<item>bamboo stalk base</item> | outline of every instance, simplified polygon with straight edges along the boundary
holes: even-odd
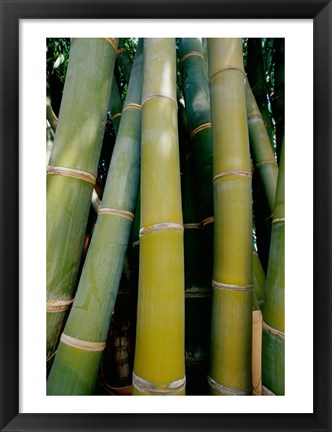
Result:
[[[284,395],[285,390],[284,387],[284,340],[279,337],[268,332],[263,329],[262,346],[262,371],[263,385],[277,395]]]

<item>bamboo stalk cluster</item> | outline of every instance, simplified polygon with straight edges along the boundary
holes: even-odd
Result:
[[[278,163],[270,137],[273,131],[268,130],[245,71],[242,39],[152,38],[138,40],[133,63],[128,53],[124,40],[106,39],[73,39],[55,140],[47,171],[47,395],[111,394],[162,395],[207,394],[218,395],[284,394],[284,139]],[[262,265],[254,234],[258,229],[253,198],[259,197],[270,215],[266,221],[269,249],[267,269]],[[102,157],[103,136],[107,114],[112,122],[116,137],[107,176],[100,191],[96,189],[97,169]],[[123,104],[121,96],[120,78],[127,91]],[[256,183],[261,193],[255,196]]]

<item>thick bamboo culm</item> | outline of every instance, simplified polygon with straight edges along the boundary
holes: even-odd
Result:
[[[282,145],[279,167],[279,171],[274,212],[272,226],[271,242],[266,283],[266,294],[265,304],[263,310],[263,354],[262,358],[263,376],[263,385],[275,394],[280,395],[284,395],[285,390],[284,375],[284,351],[285,339],[284,294],[285,285],[284,264],[285,221],[284,204],[284,145]]]
[[[208,365],[210,324],[211,316],[211,284],[207,285],[202,264],[203,234],[202,225],[199,221],[200,211],[198,206],[196,180],[192,153],[189,153],[185,159],[185,165],[182,169],[183,177],[182,197],[183,207],[184,235],[184,257],[185,279],[185,350],[186,372],[186,394],[192,395],[207,394],[207,385],[206,378]]]
[[[176,89],[176,52],[175,39],[170,38],[162,39],[151,38],[144,41],[144,64],[142,106],[142,142],[141,183],[141,217],[139,271],[136,341],[133,378],[133,395],[185,395],[184,324],[184,269],[183,230],[178,139]]]
[[[209,72],[212,125],[214,192],[214,245],[212,313],[210,366],[208,379],[211,393],[217,395],[247,395],[252,393],[252,298],[253,294],[252,235],[252,214],[251,171],[245,93],[245,76],[243,68],[242,39],[208,39]]]
[[[192,144],[192,149],[195,171],[198,187],[198,198],[200,213],[200,222],[202,223],[204,251],[202,255],[201,265],[206,285],[210,285],[212,274],[213,248],[213,184],[212,180],[213,174],[213,159],[212,150],[211,127],[210,97],[207,73],[202,44],[200,38],[181,38],[178,40],[180,68],[185,101],[185,105]]]
[[[137,50],[132,73],[133,78],[129,86],[118,134],[104,191],[103,198],[91,242],[82,272],[74,302],[63,332],[47,384],[47,394],[52,395],[80,395],[93,393],[102,354],[105,344],[121,276],[136,204],[140,167],[140,113],[142,74],[142,48],[140,43]]]
[[[278,166],[271,145],[263,119],[248,81],[246,81],[245,89],[246,91],[246,99],[248,123],[251,153],[254,165],[254,169],[258,171],[259,176],[268,206],[269,214],[273,214],[275,199],[276,189],[278,174]]]
[[[212,151],[211,128],[210,99],[207,73],[202,44],[200,38],[180,38],[178,41],[180,69],[188,124],[188,130],[191,141],[190,146],[191,153],[187,154],[184,176],[183,218],[184,216],[185,280],[186,292],[185,335],[187,394],[206,394],[206,379],[208,363],[211,304],[211,288],[213,245],[213,214]]]
[[[196,38],[182,38],[178,40],[180,68],[185,100],[185,105],[187,114],[189,129],[191,136],[194,160],[197,178],[200,186],[199,204],[201,209],[201,214],[202,220],[213,215],[213,191],[212,176],[213,162],[212,151],[211,128],[210,100],[208,80],[201,40]]]
[[[72,39],[68,67],[53,149],[49,162],[47,181],[47,347],[48,370],[54,355],[62,329],[73,301],[77,276],[91,201],[93,187],[96,180],[98,162],[101,149],[115,60],[117,40],[111,39],[90,39]]]

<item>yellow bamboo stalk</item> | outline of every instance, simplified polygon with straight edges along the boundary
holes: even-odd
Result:
[[[252,265],[252,218],[251,173],[245,92],[245,76],[243,66],[241,39],[208,39],[208,45],[213,152],[214,198],[214,247],[212,312],[210,369],[208,379],[212,395],[244,395],[252,393],[252,292],[253,288]]]
[[[174,39],[144,39],[144,57],[142,107],[142,149],[141,172],[141,213],[139,279],[136,342],[133,379],[133,395],[179,395],[185,393],[184,326],[184,277],[183,232],[177,123],[176,82],[176,52]]]

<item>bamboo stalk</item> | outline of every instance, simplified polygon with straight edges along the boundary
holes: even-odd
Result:
[[[195,38],[180,38],[178,41],[180,69],[190,141],[190,151],[185,158],[183,201],[185,269],[185,312],[185,342],[186,364],[187,394],[204,394],[208,393],[206,378],[208,367],[208,361],[210,330],[211,300],[212,259],[213,249],[213,214],[212,151],[211,128],[210,100],[207,71],[201,39]]]
[[[59,344],[58,350],[47,383],[47,393],[55,395],[76,394],[91,394],[94,390],[100,361],[105,344],[122,272],[132,221],[134,217],[133,213],[136,203],[140,164],[140,117],[142,58],[142,51],[137,49],[135,65],[132,72],[133,79],[130,83],[117,138],[105,187],[102,203],[80,280],[74,303]]]
[[[103,39],[73,39],[62,101],[53,149],[49,162],[47,181],[47,347],[46,354],[48,359],[52,360],[65,321],[73,299],[91,200],[101,148],[113,70],[115,61],[116,41]]]
[[[142,157],[141,180],[141,214],[138,303],[137,308],[137,325],[133,380],[133,395],[177,395],[184,394],[185,384],[184,340],[184,278],[183,235],[179,157],[177,126],[176,81],[176,53],[175,40],[170,38],[162,39],[145,39],[144,48],[144,64],[142,106]]]
[[[211,128],[210,99],[208,82],[202,45],[200,39],[190,38],[181,38],[179,41],[179,51],[180,67],[184,92],[186,112],[188,120],[189,130],[191,136],[193,153],[197,177],[200,185],[200,204],[202,220],[213,215],[213,201],[212,168],[213,164],[212,153]]]
[[[118,130],[121,118],[122,110],[122,101],[118,86],[115,78],[113,78],[111,90],[111,94],[109,108],[114,129],[116,135],[118,132]]]
[[[283,395],[285,391],[284,372],[285,317],[284,296],[285,285],[284,276],[284,242],[285,218],[284,207],[284,144],[281,151],[275,206],[272,224],[271,244],[269,256],[268,268],[266,282],[266,297],[263,312],[263,355],[262,359],[263,365],[263,385],[275,394],[279,395]]]
[[[268,134],[262,116],[251,88],[249,82],[246,80],[246,97],[248,124],[251,153],[254,166],[254,178],[253,182],[254,198],[255,226],[256,230],[258,251],[265,268],[267,265],[269,248],[270,244],[272,214],[274,209],[275,197],[278,173],[278,167]]]
[[[206,378],[208,365],[211,308],[211,286],[205,284],[204,269],[202,265],[203,231],[201,222],[199,222],[200,212],[198,206],[196,180],[193,163],[192,153],[188,153],[183,171],[183,187],[182,191],[183,203],[184,237],[184,258],[185,280],[185,350],[186,372],[186,394],[208,394]]]
[[[241,39],[208,39],[208,46],[212,126],[214,193],[214,215],[215,219],[214,236],[213,291],[212,306],[211,347],[210,369],[208,378],[211,393],[219,395],[250,395],[252,391],[252,248],[251,172],[245,96],[245,77],[243,67]]]
[[[263,188],[268,206],[269,214],[273,214],[275,199],[276,189],[278,174],[278,167],[264,123],[263,119],[248,81],[246,81],[245,89],[246,91],[246,99],[248,123],[251,153],[254,164],[254,169],[258,171],[260,180]]]

